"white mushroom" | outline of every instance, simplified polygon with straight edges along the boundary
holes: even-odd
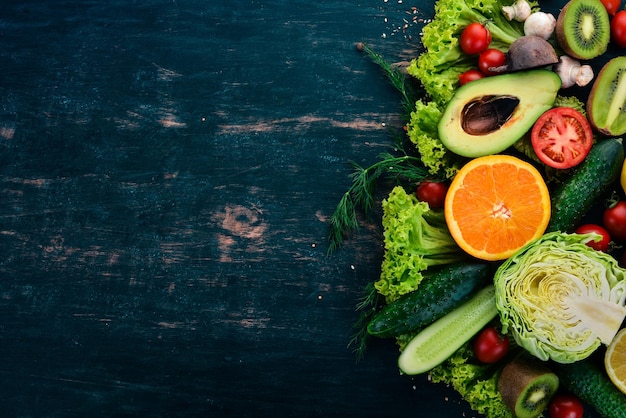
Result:
[[[551,13],[539,12],[534,12],[524,21],[524,33],[527,35],[532,35],[541,37],[546,40],[551,37],[556,27],[556,18]]]
[[[558,74],[562,81],[562,88],[567,88],[576,85],[583,87],[590,83],[594,76],[592,67],[588,65],[581,65],[581,63],[567,55],[559,56],[559,62],[553,66],[553,70]]]
[[[526,0],[518,0],[510,6],[503,6],[502,11],[505,16],[509,21],[514,20],[521,22],[525,21],[531,13],[531,8],[529,4]]]

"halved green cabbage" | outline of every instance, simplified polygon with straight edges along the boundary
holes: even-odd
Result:
[[[619,329],[626,315],[626,270],[619,267],[615,259],[608,254],[592,249],[584,243],[599,237],[595,234],[578,235],[555,232],[547,234],[528,244],[502,264],[495,274],[496,300],[504,332],[510,332],[517,343],[539,359],[546,360],[550,359],[562,363],[571,363],[587,357],[603,343],[608,344]]]

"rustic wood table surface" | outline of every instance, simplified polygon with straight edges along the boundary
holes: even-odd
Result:
[[[348,345],[357,316],[355,309],[365,284],[377,278],[382,253],[380,224],[369,222],[338,251],[327,256],[328,219],[350,182],[349,160],[369,165],[390,143],[390,131],[399,127],[399,97],[376,66],[354,47],[357,41],[367,42],[393,63],[414,58],[422,18],[432,15],[432,3],[413,4],[399,0],[338,1],[266,0],[6,0],[0,10],[0,252],[0,367],[2,416],[22,417],[151,416],[360,416],[476,417],[453,391],[420,378],[401,377],[396,367],[397,349],[391,341],[375,342],[360,362]]]

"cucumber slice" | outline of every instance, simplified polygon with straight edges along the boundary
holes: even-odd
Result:
[[[476,293],[473,297],[457,308],[425,328],[410,341],[400,355],[398,363],[400,369],[404,374],[414,375],[426,372],[443,362],[491,321],[498,313],[495,301],[495,289],[493,285],[489,285]]]

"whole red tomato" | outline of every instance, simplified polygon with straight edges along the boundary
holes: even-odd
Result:
[[[480,71],[487,76],[491,75],[495,75],[502,72],[493,70],[494,67],[499,67],[504,65],[506,60],[506,55],[501,51],[497,49],[493,48],[489,48],[483,52],[479,55],[478,62],[478,66]]]
[[[480,70],[476,69],[470,69],[459,75],[459,79],[460,85],[464,85],[472,81],[474,81],[482,78],[485,76]]]
[[[611,38],[613,42],[622,48],[626,48],[626,10],[620,10],[612,17],[610,26]]]
[[[607,252],[608,248],[611,241],[611,237],[609,233],[606,229],[599,225],[595,224],[586,224],[578,227],[575,231],[575,233],[580,234],[596,233],[602,236],[601,240],[597,242],[593,241],[586,242],[588,246],[596,250]]]
[[[606,208],[603,214],[603,225],[613,239],[620,241],[626,241],[626,201],[618,201],[618,202]]]
[[[606,9],[608,14],[612,16],[615,15],[621,4],[621,0],[601,0]]]
[[[479,54],[486,50],[491,42],[492,38],[491,32],[482,23],[474,22],[466,26],[463,30],[460,37],[460,48],[464,53],[474,55]]]
[[[510,342],[508,336],[501,334],[494,326],[488,326],[480,332],[474,341],[473,346],[474,353],[477,359],[482,362],[488,364],[495,363],[502,359],[509,351]]]
[[[567,394],[557,394],[551,399],[548,409],[551,418],[583,418],[584,408],[582,403],[578,398],[573,395]]]
[[[442,182],[424,181],[419,184],[416,191],[416,195],[419,200],[428,203],[429,207],[433,209],[442,208],[445,202],[445,198],[448,190],[448,186],[446,183]]]

